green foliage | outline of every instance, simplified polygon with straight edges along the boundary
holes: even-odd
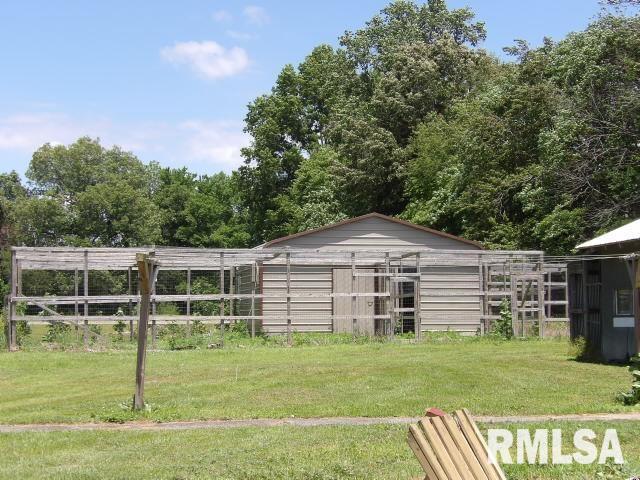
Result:
[[[501,302],[500,309],[499,318],[495,320],[492,326],[491,335],[503,339],[508,340],[512,339],[514,334],[513,330],[512,321],[513,321],[510,301],[506,298]]]
[[[569,356],[574,359],[581,362],[597,362],[601,360],[601,356],[597,345],[580,336],[570,342],[569,351]]]
[[[618,395],[618,400],[625,405],[633,405],[640,404],[640,355],[636,355],[630,359],[629,366],[629,370],[632,376],[632,381],[631,390],[628,392],[622,393]]]
[[[48,326],[46,334],[42,338],[43,341],[47,343],[63,343],[66,339],[71,330],[70,325],[60,322],[55,322],[51,321]]]

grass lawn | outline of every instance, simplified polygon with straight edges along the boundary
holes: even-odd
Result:
[[[474,414],[528,414],[632,411],[614,401],[616,393],[629,388],[631,379],[625,367],[574,362],[567,357],[567,341],[525,341],[499,342],[477,340],[464,342],[404,344],[394,343],[283,348],[261,347],[208,350],[149,352],[145,395],[151,409],[143,415],[152,420],[271,417],[364,416],[415,416],[429,406],[437,406],[447,411],[466,406]],[[129,351],[96,353],[32,351],[0,354],[0,423],[115,421],[129,419],[132,415],[122,404],[130,401],[133,391],[135,352]],[[141,435],[140,439],[164,438]]]
[[[399,479],[406,480],[419,476],[421,469],[406,443],[407,426],[351,426],[347,427],[284,427],[257,429],[205,430],[150,432],[127,431],[26,433],[0,434],[0,449],[3,460],[0,464],[0,478],[40,479],[45,478],[83,479],[123,479],[127,478],[166,479],[196,479],[200,478],[231,479]],[[504,466],[509,479],[563,479],[570,480],[610,478],[627,478],[640,472],[640,446],[637,423],[579,424],[575,422],[520,426],[526,428],[563,428],[569,438],[580,427],[593,428],[598,434],[598,447],[605,428],[617,428],[627,466],[610,476],[598,476],[608,471],[606,466],[584,466],[576,464],[565,466]],[[509,429],[514,430],[519,427],[510,424]]]

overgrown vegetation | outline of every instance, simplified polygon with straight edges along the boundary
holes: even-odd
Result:
[[[490,333],[493,336],[507,340],[512,339],[514,334],[513,329],[513,322],[511,304],[509,300],[506,298],[501,301],[499,314],[499,318],[493,322],[493,327]]]
[[[595,345],[583,337],[580,336],[570,341],[569,355],[577,361],[590,362],[594,362],[601,361],[601,356],[598,345]]]
[[[633,405],[640,404],[640,355],[636,355],[630,359],[629,370],[632,376],[632,383],[630,392],[621,393],[618,398],[624,405]]]

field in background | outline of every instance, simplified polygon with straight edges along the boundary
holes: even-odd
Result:
[[[146,393],[149,410],[140,416],[153,420],[343,416],[416,416],[428,406],[437,406],[448,411],[464,406],[476,414],[556,414],[631,411],[615,401],[615,394],[629,387],[630,377],[625,367],[575,362],[569,358],[567,341],[493,341],[486,339],[452,339],[444,342],[404,343],[398,342],[276,348],[266,346],[238,345],[216,350],[165,351],[148,353]],[[122,421],[135,418],[128,408],[133,392],[135,351],[81,352],[33,352],[0,353],[0,423]]]
[[[328,480],[361,479],[405,480],[418,477],[422,470],[406,443],[407,426],[350,426],[346,427],[287,427],[159,432],[71,432],[0,434],[0,449],[3,453],[3,460],[0,464],[0,478],[38,479],[44,478],[86,479],[140,478],[145,479],[189,479],[214,478],[222,480],[243,478],[260,479]],[[638,423],[594,423],[582,424],[568,423],[513,425],[505,426],[513,431],[517,428],[563,428],[569,443],[575,430],[582,427],[594,429],[599,436],[598,446],[605,428],[616,428],[627,464],[621,469],[598,465],[538,466],[504,466],[507,478],[520,480],[527,479],[567,480],[628,478],[640,471],[640,444],[637,440]]]

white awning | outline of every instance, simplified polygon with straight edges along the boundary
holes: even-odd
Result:
[[[637,240],[640,240],[640,218],[627,224],[581,244],[576,247],[578,249],[583,249],[608,245],[620,243]]]

